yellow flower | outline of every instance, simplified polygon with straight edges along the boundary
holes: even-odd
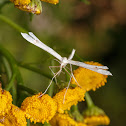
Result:
[[[76,120],[75,122],[72,118],[69,118],[71,117],[67,114],[63,114],[57,113],[52,119],[50,122],[51,126],[77,126]]]
[[[0,126],[4,126],[4,125],[0,123]]]
[[[4,115],[6,113],[11,109],[12,101],[12,97],[9,91],[3,90],[1,87],[0,89],[0,115]]]
[[[92,106],[88,108],[83,112],[84,122],[85,123],[91,125],[109,125],[110,121],[109,117],[107,116],[106,115],[104,111],[100,108],[94,105],[92,105]]]
[[[79,122],[77,123],[78,126],[89,126],[89,125],[86,124],[81,122]],[[91,125],[90,126],[91,126]]]
[[[56,4],[59,3],[59,0],[42,0],[40,1],[47,2],[52,4]]]
[[[30,0],[9,0],[12,2],[16,5],[27,5],[32,1]]]
[[[23,11],[25,11],[36,14],[40,14],[42,11],[42,6],[41,1],[47,2],[50,3],[55,4],[59,3],[59,0],[40,0],[42,1],[38,0],[9,0],[14,3],[15,7]]]
[[[12,105],[11,108],[8,113],[7,112],[4,116],[0,116],[0,122],[5,126],[26,126],[27,124],[25,116],[25,114],[21,109],[14,105]]]
[[[102,86],[104,86],[107,81],[107,75],[103,75],[99,73],[95,72],[85,68],[80,67],[74,71],[74,75],[77,81],[81,87],[87,91],[91,90],[91,89],[95,91],[97,87],[98,88]],[[95,62],[84,62],[91,65],[103,66],[99,63]],[[77,86],[77,84],[74,79],[73,77],[71,81],[72,84],[76,84]]]
[[[55,115],[50,121],[51,126],[89,126],[87,124],[80,122],[78,122],[73,119],[67,114],[56,113]]]
[[[66,90],[67,89],[64,89],[56,94],[53,98],[56,102],[57,104],[57,110],[59,113],[63,113],[65,109],[66,110],[69,110],[72,105],[76,105],[79,101],[84,101],[84,98],[85,90],[83,90],[83,89],[79,87],[75,87],[74,89],[71,89],[69,88],[66,93]],[[65,99],[64,98],[65,92],[66,94]],[[64,99],[64,104],[63,102]]]
[[[42,12],[42,8],[41,1],[39,0],[9,0],[14,3],[15,7],[23,11],[25,11],[36,14],[40,14]]]
[[[100,115],[96,116],[95,115],[93,116],[88,116],[84,118],[84,123],[94,125],[109,125],[110,124],[110,120],[108,116],[104,115]]]
[[[33,121],[34,123],[39,122],[43,122],[41,123],[47,122],[55,115],[57,108],[55,101],[48,95],[46,94],[41,97],[39,97],[41,93],[38,94],[31,97],[27,97],[23,102],[21,106],[22,110],[26,112],[26,116],[29,120],[30,117],[31,122]]]

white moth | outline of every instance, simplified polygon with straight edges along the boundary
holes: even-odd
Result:
[[[52,80],[55,78],[56,78],[57,75],[61,73],[63,67],[67,72],[67,69],[65,68],[67,64],[70,64],[71,67],[71,73],[70,75],[72,79],[72,76],[75,80],[77,82],[74,76],[73,77],[72,68],[71,64],[72,65],[74,65],[82,67],[96,72],[104,75],[113,75],[108,71],[108,67],[106,66],[99,66],[86,64],[82,62],[77,61],[73,61],[72,59],[75,53],[75,49],[73,49],[69,57],[68,58],[64,57],[62,57],[56,52],[54,50],[43,43],[31,32],[28,33],[30,34],[25,33],[21,33],[22,36],[29,42],[33,44],[46,51],[58,59],[60,64],[60,69],[55,75],[54,73],[54,78],[53,76]],[[52,81],[51,81],[49,85],[43,94],[46,93],[46,92],[50,86],[52,82]],[[71,78],[70,80],[67,88],[67,90],[70,84]]]

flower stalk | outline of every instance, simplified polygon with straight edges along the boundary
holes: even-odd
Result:
[[[48,95],[52,97],[53,96],[54,88],[54,83],[55,79],[53,79],[53,81],[47,92]],[[51,60],[51,66],[55,66],[55,64],[54,60]],[[55,72],[55,68],[52,68],[53,72]],[[52,76],[53,76],[53,75],[52,74]]]
[[[71,108],[71,114],[73,119],[74,117],[74,121],[75,120],[78,122],[83,122],[83,120],[84,120],[82,115],[81,114],[78,109],[78,106],[77,105],[73,105]]]
[[[9,91],[10,91],[11,87],[12,88],[13,102],[15,104],[16,104],[17,96],[17,92],[15,86],[14,82],[15,83],[16,74],[18,70],[16,62],[12,55],[4,48],[0,45],[0,53],[6,58],[9,63],[11,70],[11,77],[7,78],[9,79],[9,82],[5,89]]]
[[[93,105],[94,107],[94,104],[88,92],[86,92],[85,97],[87,104],[88,108],[92,107]]]
[[[0,20],[4,21],[6,23],[15,29],[20,32],[28,32],[26,30],[15,23],[11,20],[5,16],[1,14],[0,15]]]

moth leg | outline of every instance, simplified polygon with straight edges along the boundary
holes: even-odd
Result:
[[[70,85],[71,79],[71,77],[68,84],[68,87],[67,85],[66,89],[63,100],[63,104],[64,104],[67,91]]]
[[[61,64],[61,62],[59,60],[55,59],[54,60]]]
[[[61,66],[49,66],[49,68],[53,74],[53,75],[57,74],[51,69],[53,68],[57,68]],[[57,80],[55,76],[55,81],[57,85]]]
[[[58,62],[60,64],[62,63],[58,60],[56,59],[52,59]],[[62,70],[61,72],[64,74],[65,74]],[[59,67],[61,66],[56,66]]]
[[[43,93],[38,97],[42,97],[47,91],[51,85],[54,78],[60,73],[61,73],[62,69],[62,67],[53,77],[48,86],[44,92],[45,93]]]
[[[70,74],[67,69],[64,67],[65,71],[70,75],[70,79],[67,87],[66,88],[65,95],[64,93],[63,105],[65,101],[65,97],[68,89],[69,88],[72,77],[73,77],[75,81],[78,85],[80,87],[81,87],[74,76],[72,70],[72,65],[70,63],[70,69],[68,69],[72,71],[71,72]]]
[[[70,79],[67,87],[66,88],[65,95],[64,93],[63,105],[65,101],[65,97],[68,89],[69,88],[72,77],[72,76],[64,66],[65,71],[70,75]]]
[[[73,77],[78,86],[81,87],[74,76],[72,70],[72,65],[70,63],[70,69],[71,73],[70,74],[66,68],[64,68],[66,72],[70,75],[71,79]]]
[[[71,79],[73,76],[73,78],[79,87],[81,87],[77,81],[72,71],[72,65],[70,64],[71,75]]]

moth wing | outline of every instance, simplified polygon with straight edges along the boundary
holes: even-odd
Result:
[[[62,59],[62,57],[56,52],[51,48],[50,47],[46,45],[42,42],[31,32],[28,33],[30,34],[25,33],[21,33],[21,34],[23,37],[24,38],[29,42],[44,50],[52,55],[61,61]]]
[[[71,60],[73,57],[75,53],[75,49],[73,49],[69,57],[68,56],[68,60]]]
[[[105,70],[109,68],[106,66],[102,66],[90,65],[82,62],[70,60],[68,60],[68,63],[74,65],[82,67],[96,72],[104,75],[112,75],[111,72],[107,71],[108,70]]]

